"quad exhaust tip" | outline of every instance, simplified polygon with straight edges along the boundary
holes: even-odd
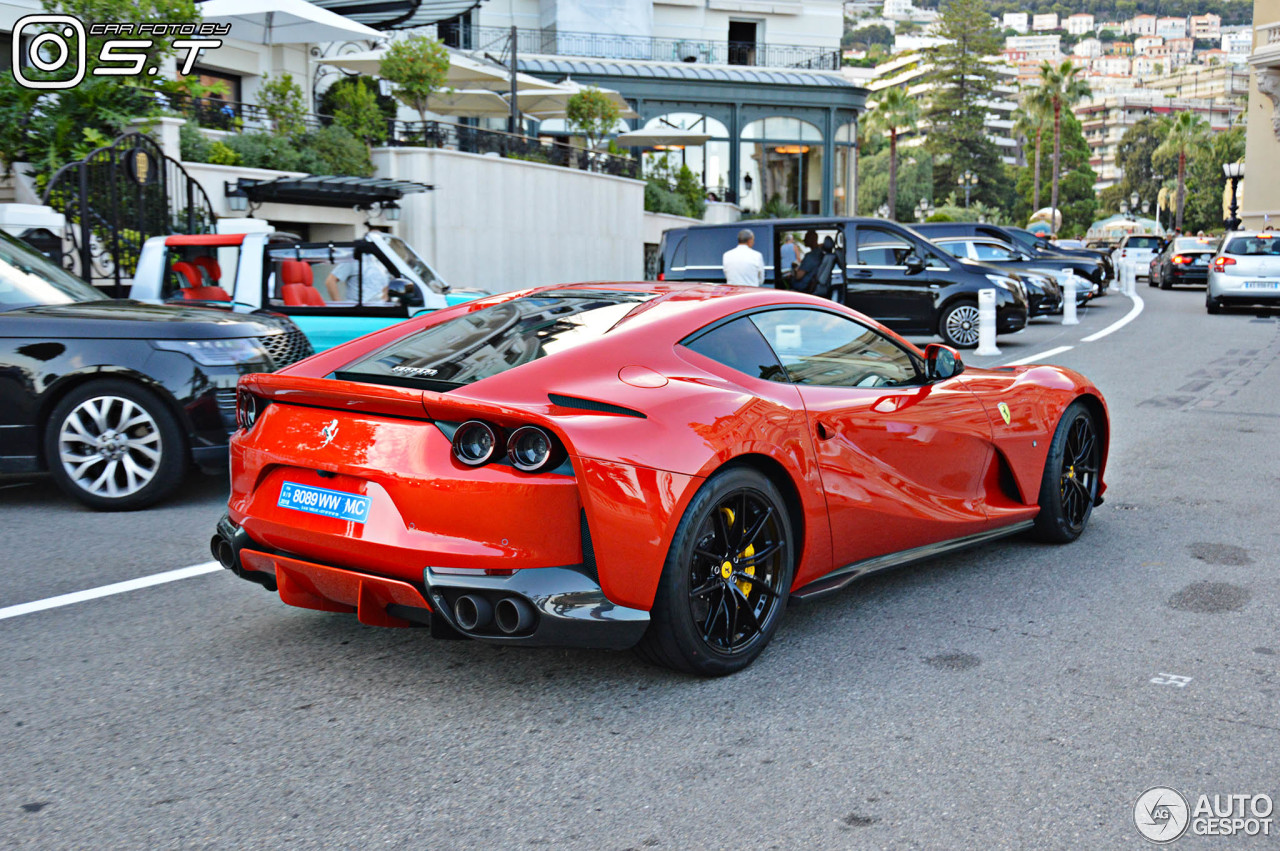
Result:
[[[494,615],[497,626],[504,633],[509,635],[527,631],[534,623],[534,612],[532,606],[525,600],[515,597],[507,597],[500,600],[494,608]]]

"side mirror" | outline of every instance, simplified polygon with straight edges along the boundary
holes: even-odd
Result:
[[[926,346],[925,352],[927,380],[933,382],[955,377],[963,372],[964,365],[957,350],[947,345],[932,343]]]
[[[905,257],[904,264],[909,274],[919,273],[925,269],[925,264],[922,258],[917,253],[913,252]]]
[[[416,307],[423,306],[423,298],[416,285],[404,278],[392,278],[388,285],[388,298],[399,302],[406,307]]]

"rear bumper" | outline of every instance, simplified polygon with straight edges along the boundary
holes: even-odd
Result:
[[[421,584],[294,558],[254,541],[244,530],[224,515],[210,544],[217,559],[237,576],[279,593],[283,602],[293,606],[323,611],[356,614],[360,623],[388,627],[431,626],[434,637],[465,637],[496,644],[627,649],[638,642],[650,622],[648,612],[615,604],[608,600],[587,565],[520,569],[506,576],[490,576],[479,570],[462,575],[423,569]],[[464,594],[484,601],[492,611],[503,601],[511,601],[530,612],[530,624],[506,634],[490,616],[469,629],[462,627],[453,611]]]

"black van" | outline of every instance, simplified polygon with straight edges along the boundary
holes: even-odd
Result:
[[[1028,317],[1027,293],[1017,273],[950,256],[907,227],[881,219],[809,217],[747,221],[669,229],[662,236],[659,253],[658,280],[724,282],[722,255],[736,246],[739,230],[750,229],[755,237],[754,248],[764,256],[766,285],[784,289],[801,289],[826,295],[905,334],[936,334],[956,348],[972,348],[978,344],[977,297],[979,289],[997,290],[997,332],[1010,333],[1025,327]],[[812,251],[835,254],[836,263],[804,264],[797,270],[786,237]],[[831,272],[813,286],[804,269],[817,264]]]
[[[1032,260],[1045,260],[1065,268],[1072,268],[1074,272],[1097,286],[1099,295],[1106,293],[1108,282],[1113,276],[1112,261],[1107,253],[1091,249],[1061,248],[1044,237],[1021,228],[994,225],[986,223],[956,222],[927,222],[912,227],[927,239],[962,236],[984,236],[998,239],[1014,247]]]

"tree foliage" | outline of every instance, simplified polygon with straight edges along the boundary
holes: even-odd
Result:
[[[1059,188],[1059,209],[1062,216],[1061,235],[1071,237],[1083,235],[1096,218],[1097,200],[1094,190],[1096,175],[1089,164],[1090,150],[1082,132],[1080,121],[1068,110],[1062,114],[1061,177]],[[1017,184],[1018,201],[1013,211],[1015,223],[1025,224],[1037,208],[1033,206],[1034,168],[1022,168]],[[1043,157],[1041,165],[1041,181],[1047,182],[1053,166],[1051,157]],[[1028,160],[1033,158],[1032,141],[1027,141],[1026,148]]]
[[[566,104],[566,122],[571,131],[581,134],[585,137],[588,149],[594,149],[605,136],[610,133],[619,120],[621,112],[617,104],[603,92],[594,87],[586,87],[569,98]]]
[[[265,74],[258,90],[258,102],[269,118],[275,131],[286,136],[300,134],[305,131],[305,119],[307,112],[303,91],[290,73],[285,72],[274,78]]]
[[[1153,155],[1176,156],[1176,188],[1175,227],[1182,228],[1183,224],[1186,194],[1187,157],[1206,139],[1209,131],[1208,124],[1202,116],[1190,111],[1184,111],[1177,114],[1168,125],[1164,139]]]
[[[888,201],[892,219],[896,221],[897,197],[898,136],[901,131],[912,128],[918,124],[920,112],[917,102],[900,87],[893,87],[883,91],[875,108],[868,114],[866,126],[867,132],[882,132],[889,137],[889,168]]]
[[[912,148],[905,156],[900,153],[897,174],[897,197],[894,217],[896,221],[910,222],[915,220],[915,208],[921,199],[930,200],[934,198],[933,161],[922,148]],[[890,153],[887,141],[883,137],[875,136],[864,143],[863,152],[858,159],[858,215],[876,215],[881,205],[887,203],[888,195]]]
[[[1069,115],[1072,107],[1091,93],[1089,85],[1078,75],[1081,69],[1068,59],[1057,65],[1047,61],[1043,62],[1040,69],[1040,103],[1048,103],[1052,109],[1054,146],[1052,161],[1050,207],[1054,210],[1060,210],[1060,182],[1063,170],[1061,151],[1062,122],[1064,113]]]
[[[395,97],[418,113],[421,121],[425,123],[431,96],[442,87],[447,79],[450,63],[448,51],[439,40],[419,34],[392,41],[384,54],[380,67],[381,76],[396,84]]]
[[[376,94],[367,86],[357,83],[341,86],[331,99],[333,107],[332,117],[335,124],[342,127],[354,136],[370,144],[378,144],[385,140],[387,133],[387,117],[378,102]]]
[[[988,58],[1000,52],[1004,44],[983,0],[951,0],[940,16],[937,35],[948,40],[932,52],[933,70],[928,79],[935,87],[926,116],[929,122],[928,148],[933,157],[934,197],[943,197],[955,187],[957,178],[967,170],[983,177],[974,193],[976,198],[991,206],[1006,207],[1012,187],[996,146],[988,137],[984,124],[987,101],[992,100],[998,74]]]

